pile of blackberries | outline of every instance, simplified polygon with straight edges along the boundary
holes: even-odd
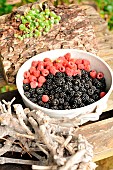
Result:
[[[34,103],[38,104],[39,106],[44,107],[50,109],[59,110],[74,109],[86,106],[93,103],[97,101],[102,97],[102,93],[106,91],[106,82],[104,77],[100,78],[102,79],[93,78],[90,76],[90,72],[83,70],[81,70],[81,74],[79,76],[79,74],[75,76],[68,76],[66,73],[58,72],[54,75],[53,74],[49,74],[46,78],[46,82],[39,88],[40,87],[35,88],[31,88],[30,85],[31,84],[23,84],[24,93],[27,98]],[[44,96],[45,97],[47,98],[46,103],[43,99],[42,101],[42,96],[44,100]]]

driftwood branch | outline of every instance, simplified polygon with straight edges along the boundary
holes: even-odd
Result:
[[[0,104],[1,111],[0,112],[0,137],[1,141],[0,150],[0,156],[9,151],[18,152],[22,154],[28,153],[30,160],[16,159],[0,157],[0,164],[9,163],[15,163],[33,165],[31,169],[38,169],[42,170],[46,169],[50,170],[54,169],[59,170],[75,170],[78,168],[87,170],[88,166],[92,170],[94,169],[95,165],[92,161],[93,155],[93,147],[88,142],[82,135],[76,136],[76,131],[78,127],[71,127],[66,125],[69,123],[64,120],[65,126],[59,125],[61,124],[57,122],[63,122],[63,120],[59,120],[57,119],[51,118],[40,111],[33,110],[31,111],[27,108],[23,109],[21,105],[17,104],[13,105],[14,109],[13,113],[11,109],[12,102],[7,102],[3,100]],[[33,155],[38,161],[31,160]]]

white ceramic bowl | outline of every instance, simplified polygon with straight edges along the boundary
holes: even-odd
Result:
[[[55,118],[62,117],[71,117],[69,118],[75,117],[79,114],[82,114],[92,112],[96,107],[97,106],[104,106],[106,103],[112,91],[113,87],[113,77],[111,68],[108,65],[108,64],[99,57],[91,53],[80,50],[72,49],[57,49],[55,50],[47,51],[39,54],[31,58],[24,63],[20,68],[17,74],[16,81],[17,88],[22,98],[25,105],[31,109],[37,109],[42,111],[51,117],[57,117]],[[37,61],[40,60],[40,61],[47,57],[48,57],[53,60],[54,60],[60,56],[62,56],[68,52],[71,53],[72,58],[82,58],[87,59],[90,61],[91,65],[91,69],[94,69],[100,72],[100,71],[104,73],[104,76],[106,80],[107,88],[107,94],[102,98],[96,102],[87,106],[75,109],[67,110],[55,110],[44,108],[32,102],[24,95],[23,87],[23,73],[29,69],[31,65],[32,61],[37,60]]]

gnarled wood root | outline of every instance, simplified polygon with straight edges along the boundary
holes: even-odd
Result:
[[[0,137],[1,141],[0,150],[0,156],[9,151],[20,152],[21,154],[28,153],[29,157],[35,156],[37,159],[37,161],[31,160],[20,160],[22,159],[17,160],[17,163],[24,164],[28,164],[33,165],[31,169],[42,169],[42,170],[46,169],[53,170],[51,169],[64,170],[95,170],[96,164],[92,162],[93,154],[93,147],[88,142],[82,135],[76,136],[76,127],[60,126],[57,119],[51,118],[40,111],[33,110],[31,111],[27,108],[23,109],[21,104],[17,104],[13,105],[15,111],[12,113],[11,107],[13,100],[11,102],[7,102],[3,100],[0,104]],[[11,160],[14,164],[16,160],[11,158],[0,157],[1,163],[2,164],[11,162]]]

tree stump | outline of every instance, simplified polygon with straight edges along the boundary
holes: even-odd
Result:
[[[15,78],[18,70],[23,63],[28,59],[37,54],[48,50],[59,49],[71,48],[83,50],[96,54],[98,49],[98,46],[96,42],[95,35],[93,28],[83,9],[79,6],[74,5],[66,6],[58,6],[56,9],[55,7],[51,5],[49,6],[50,10],[54,11],[56,14],[61,16],[61,20],[59,24],[54,26],[47,35],[41,37],[36,39],[37,38],[27,38],[22,41],[14,37],[14,34],[18,32],[18,24],[15,20],[14,17],[16,13],[24,13],[25,10],[29,10],[32,6],[32,5],[37,6],[37,3],[33,3],[35,4],[31,4],[20,7],[17,10],[10,14],[3,16],[0,17],[1,26],[0,33],[0,42],[1,40],[0,46],[1,56],[5,70],[6,75],[7,77],[8,83],[14,83],[15,85]]]

